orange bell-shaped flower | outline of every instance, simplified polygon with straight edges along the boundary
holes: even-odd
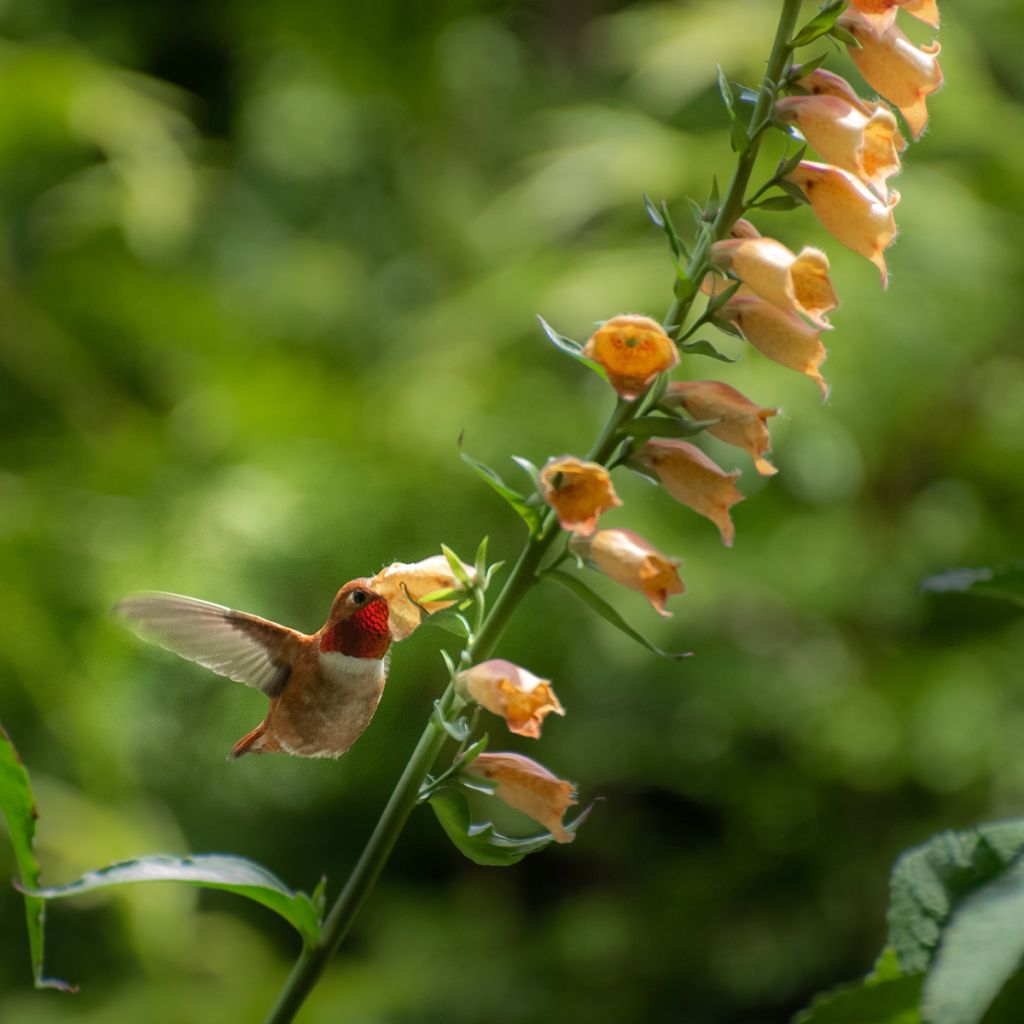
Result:
[[[901,9],[934,28],[938,29],[940,22],[937,0],[849,0],[852,6],[879,31],[884,31],[894,23],[897,11]]]
[[[633,400],[641,396],[660,374],[679,364],[678,350],[661,325],[649,317],[628,313],[608,320],[592,335],[582,350],[582,354],[600,364],[605,370],[613,387],[624,399]]]
[[[598,463],[584,462],[569,455],[549,460],[540,473],[543,498],[557,513],[562,527],[570,532],[588,534],[593,532],[602,513],[622,504],[615,491],[608,471]]]
[[[561,715],[565,713],[552,688],[551,683],[510,662],[499,659],[491,659],[458,673],[455,680],[456,688],[461,696],[475,701],[487,710],[504,718],[510,731],[516,734],[539,739],[543,718],[551,712]]]
[[[423,603],[422,598],[438,591],[460,588],[460,584],[453,574],[445,555],[436,555],[416,563],[394,563],[383,569],[368,581],[368,587],[388,601],[389,625],[392,640],[399,641],[410,635],[420,623],[422,618],[421,608],[429,614],[450,606],[455,600],[440,600]],[[466,576],[472,580],[475,575],[475,569],[462,563]],[[419,608],[409,597],[420,603]]]

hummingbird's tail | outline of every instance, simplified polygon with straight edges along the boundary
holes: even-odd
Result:
[[[267,725],[265,720],[235,743],[230,754],[230,759],[236,759],[247,753],[255,753],[276,752],[281,750],[280,746],[271,738],[269,739],[265,737]]]

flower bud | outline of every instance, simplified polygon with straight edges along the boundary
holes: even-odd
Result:
[[[871,186],[880,196],[886,196],[886,180],[901,170],[896,140],[898,129],[895,117],[883,106],[868,115],[838,96],[811,95],[784,97],[776,103],[776,113],[784,120],[795,122],[809,144],[820,154],[824,161],[849,171]]]
[[[666,556],[634,532],[622,529],[597,530],[591,537],[574,536],[570,545],[573,551],[590,562],[594,567],[621,585],[644,594],[656,611],[667,618],[672,614],[664,608],[669,596],[685,592],[685,587],[678,573],[679,560]]]
[[[895,238],[896,228],[892,210],[899,200],[899,194],[893,191],[884,202],[859,180],[847,171],[825,164],[803,161],[787,178],[805,191],[814,212],[827,231],[842,244],[868,259],[878,267],[884,288],[887,283],[887,269],[882,252]]]
[[[730,271],[758,295],[782,309],[794,310],[806,316],[821,328],[828,328],[827,313],[837,307],[838,303],[828,274],[829,266],[827,257],[820,249],[805,247],[797,256],[777,240],[763,237],[722,239],[711,246],[712,263]]]
[[[567,809],[576,803],[575,788],[570,782],[558,778],[542,765],[531,759],[515,753],[483,753],[472,761],[468,770],[496,783],[495,796],[511,807],[526,815],[546,828],[558,843],[568,843],[574,840],[574,834],[567,831],[563,823],[563,817]]]
[[[938,42],[926,47],[916,47],[894,23],[881,32],[856,11],[847,10],[836,22],[854,36],[861,48],[849,47],[850,57],[860,73],[870,85],[899,108],[911,129],[914,139],[919,138],[927,124],[926,97],[941,88],[943,77],[937,58],[940,50]]]
[[[719,528],[723,543],[730,548],[734,540],[734,528],[729,511],[730,507],[743,500],[743,496],[734,485],[740,471],[727,472],[718,467],[707,455],[694,445],[680,440],[655,438],[648,441],[633,453],[631,458],[656,474],[665,490],[678,501],[709,519]]]
[[[884,31],[894,23],[897,11],[901,8],[916,18],[937,29],[940,23],[937,0],[850,0],[852,6],[879,32]]]
[[[445,555],[436,555],[416,563],[394,563],[377,573],[368,583],[368,587],[388,600],[389,626],[393,641],[399,641],[410,635],[421,622],[421,610],[409,597],[420,603],[421,598],[435,592],[448,589],[458,589],[460,584],[453,574]],[[454,600],[439,600],[420,605],[430,614],[454,604]],[[462,564],[467,576],[471,579],[475,576],[475,569]]]
[[[581,461],[571,456],[550,459],[540,473],[544,501],[557,512],[561,526],[572,533],[592,534],[603,511],[623,504],[615,492],[608,470],[596,463]]]
[[[791,311],[783,310],[742,287],[719,311],[719,316],[735,325],[745,339],[767,357],[784,366],[804,374],[815,380],[821,390],[823,399],[827,397],[828,388],[818,368],[826,359],[826,351],[820,340],[820,330],[812,326]]]
[[[743,449],[750,454],[759,473],[767,476],[777,474],[777,469],[762,456],[771,451],[771,442],[766,420],[779,412],[777,408],[761,408],[728,384],[716,381],[670,382],[662,400],[668,407],[681,407],[695,420],[719,420],[707,429],[708,433],[726,443]]]
[[[455,682],[457,691],[461,696],[475,701],[487,710],[505,719],[510,732],[533,738],[539,738],[544,717],[551,712],[564,716],[564,710],[554,693],[549,681],[540,679],[528,671],[504,660],[491,659],[458,673]]]
[[[626,400],[635,400],[647,390],[659,374],[678,365],[679,352],[660,324],[648,317],[634,314],[615,316],[603,324],[590,338],[581,353],[600,364],[606,371],[613,388]]]

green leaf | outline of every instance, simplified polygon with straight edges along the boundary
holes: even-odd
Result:
[[[815,998],[811,1005],[793,1018],[793,1024],[920,1024],[921,1016],[918,1008],[923,976],[919,974],[879,981],[866,980],[860,984],[841,986]]]
[[[664,651],[649,641],[641,634],[632,628],[610,604],[597,594],[585,583],[577,577],[557,569],[551,569],[544,573],[543,578],[552,580],[560,584],[571,592],[585,604],[616,628],[652,653],[662,657],[676,660],[692,656],[692,652],[674,653]]]
[[[809,204],[809,200],[805,192],[798,186],[792,182],[787,180],[781,180],[776,183],[776,187],[801,204]]]
[[[732,86],[727,79],[720,65],[716,65],[718,87],[730,120],[735,120],[736,116],[735,103],[735,97],[733,91]]]
[[[827,31],[830,36],[845,44],[852,49],[862,49],[861,44],[854,35],[842,26],[834,25]]]
[[[243,858],[217,854],[180,857],[159,855],[140,858],[112,865],[103,869],[87,873],[77,880],[67,884],[36,889],[32,894],[48,900],[75,896],[111,886],[143,882],[168,881],[231,892],[248,898],[274,911],[295,927],[307,945],[315,943],[320,933],[320,919],[312,898],[301,891],[292,891],[275,876],[259,865]]]
[[[509,866],[518,862],[528,855],[543,849],[553,842],[554,838],[550,833],[528,838],[512,838],[499,833],[492,823],[473,824],[466,799],[463,793],[453,788],[445,788],[432,795],[429,801],[440,824],[457,849],[470,860],[479,865],[488,866]]]
[[[701,355],[707,356],[728,363],[734,363],[738,361],[739,357],[730,357],[721,352],[710,342],[706,340],[699,339],[695,341],[680,343],[679,346],[680,351],[688,354]]]
[[[791,86],[824,65],[828,58],[829,54],[825,52],[800,64],[794,65],[791,67],[786,77],[785,84],[787,87]]]
[[[888,942],[896,951],[901,969],[908,974],[927,970],[941,941],[942,933],[958,904],[972,893],[998,878],[1024,849],[1024,819],[1016,819],[967,830],[944,832],[902,855],[895,864],[890,881],[890,902],[888,912]]]
[[[589,369],[607,382],[607,373],[600,364],[582,355],[582,345],[560,334],[551,327],[542,317],[538,316],[539,321],[546,336],[558,349]]]
[[[541,513],[539,509],[528,504],[526,497],[506,484],[502,478],[492,469],[460,449],[459,453],[462,460],[474,469],[479,476],[508,503],[526,523],[532,535],[538,529],[541,519]]]
[[[845,6],[845,0],[828,0],[821,8],[818,13],[799,30],[791,42],[791,47],[797,47],[809,44],[832,30],[836,20]]]
[[[33,848],[37,813],[35,800],[28,774],[7,732],[0,724],[0,810],[5,818],[19,874],[21,891],[39,887],[39,867]],[[43,974],[45,915],[45,904],[43,899],[25,892],[25,908],[31,963],[35,988],[52,988],[65,991],[75,991],[74,987],[60,980],[46,978]]]
[[[732,282],[725,288],[711,297],[702,318],[707,319],[711,317],[716,313],[735,295],[741,284],[738,280]]]
[[[1024,563],[1016,563],[1005,567],[989,568],[965,568],[951,569],[925,579],[921,584],[921,591],[933,593],[966,593],[999,599],[1024,606]]]
[[[798,166],[806,154],[807,149],[806,145],[801,145],[794,154],[788,157],[783,156],[780,160],[773,175],[773,181],[778,181],[784,178],[793,172]]]
[[[1024,952],[1024,861],[1019,856],[1002,875],[978,889],[959,903],[942,933],[941,943],[925,982],[922,1008],[928,1024],[978,1024],[1004,985],[1019,969]]]
[[[648,194],[644,193],[642,197],[645,209],[648,216],[654,225],[663,230],[666,225],[661,212],[651,199]]]
[[[752,205],[759,209],[769,211],[787,211],[795,209],[805,204],[807,200],[800,200],[788,195],[777,195],[766,198]]]
[[[654,415],[639,417],[622,426],[618,432],[621,436],[643,439],[654,437],[679,438],[694,436],[707,428],[721,422],[717,419],[707,420],[693,420],[674,414],[670,416]]]

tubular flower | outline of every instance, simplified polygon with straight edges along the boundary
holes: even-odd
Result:
[[[807,141],[825,161],[851,172],[884,197],[887,191],[886,180],[901,171],[896,139],[898,132],[896,119],[886,108],[879,106],[870,116],[838,96],[810,95],[784,97],[776,103],[776,112],[784,120],[795,122]]]
[[[828,387],[818,368],[826,359],[826,351],[820,340],[821,332],[790,311],[783,310],[742,288],[718,312],[719,316],[735,325],[745,339],[766,356],[779,364],[804,374],[815,380],[821,390],[823,399],[828,396]]]
[[[398,641],[410,635],[421,622],[421,612],[410,596],[430,614],[452,605],[454,600],[440,600],[422,603],[422,598],[440,590],[458,589],[460,585],[443,555],[436,555],[416,563],[394,563],[379,572],[369,581],[368,587],[388,600],[389,616],[389,628],[393,640]],[[472,567],[462,564],[467,576],[472,579],[476,573]]]
[[[896,230],[893,208],[899,200],[899,194],[894,190],[884,202],[858,179],[847,171],[825,164],[803,161],[787,178],[805,192],[816,215],[827,231],[842,244],[868,259],[878,267],[884,288],[887,284],[887,269],[882,252],[895,238]]]
[[[546,828],[558,843],[573,842],[574,834],[566,830],[563,823],[563,817],[567,809],[576,803],[574,786],[570,782],[560,779],[536,761],[516,753],[482,753],[470,763],[469,770],[496,783],[495,796],[511,807],[523,813]]]
[[[851,0],[852,6],[879,31],[883,31],[894,23],[897,11],[901,9],[937,30],[940,22],[937,0]]]
[[[876,101],[866,101],[860,97],[845,78],[819,67],[799,80],[798,84],[815,96],[833,96],[845,100],[857,110],[869,117],[879,110],[890,110],[884,103]],[[894,133],[893,140],[897,152],[903,152],[907,147],[907,142],[898,130]]]
[[[564,715],[564,710],[554,693],[549,681],[540,679],[528,671],[504,660],[492,659],[476,665],[458,674],[455,681],[457,690],[462,696],[472,699],[492,713],[504,717],[511,733],[539,739],[543,719],[549,712]]]
[[[660,324],[648,317],[634,314],[615,316],[603,324],[590,338],[581,353],[597,362],[606,370],[613,388],[625,399],[634,400],[644,393],[659,374],[676,366],[679,361],[679,352]]]
[[[604,511],[622,504],[615,492],[609,473],[603,466],[592,462],[584,462],[571,456],[550,459],[540,473],[544,500],[557,512],[562,528],[574,533],[590,534],[594,532],[599,518]]]
[[[878,31],[859,12],[847,10],[837,21],[856,38],[861,48],[850,47],[850,56],[859,72],[870,85],[899,108],[911,129],[914,139],[919,138],[927,124],[926,97],[940,88],[944,79],[937,59],[940,49],[938,42],[926,47],[916,47],[894,23],[883,31]]]
[[[667,406],[681,407],[696,420],[719,420],[707,429],[708,433],[722,441],[747,451],[753,459],[758,472],[765,476],[777,474],[777,469],[763,457],[771,450],[771,441],[766,421],[779,412],[777,408],[762,408],[726,383],[716,381],[670,382],[662,400]]]
[[[829,326],[826,314],[839,306],[828,273],[829,265],[827,257],[820,249],[805,247],[797,256],[777,240],[761,237],[743,237],[720,240],[711,246],[711,259],[716,265],[729,270],[753,291],[776,306],[802,313],[823,329]]]
[[[687,442],[671,439],[651,439],[630,457],[656,474],[665,490],[678,501],[709,519],[718,527],[724,544],[728,547],[732,546],[735,532],[729,511],[730,507],[743,500],[743,496],[734,485],[740,471],[727,472],[721,469],[702,450]]]
[[[643,593],[657,612],[667,618],[672,614],[664,608],[669,596],[685,592],[685,587],[678,573],[679,560],[665,555],[634,532],[623,529],[606,529],[598,531],[589,538],[576,535],[570,545],[574,552],[586,559],[597,569],[625,587]]]

